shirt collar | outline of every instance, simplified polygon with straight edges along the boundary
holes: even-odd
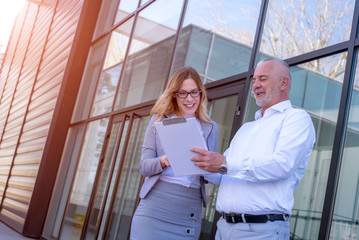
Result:
[[[291,100],[286,100],[281,102],[280,102],[274,105],[265,111],[264,115],[269,113],[278,112],[285,112],[283,111],[293,106],[290,101]],[[262,118],[261,113],[261,109],[259,109],[255,114],[255,120],[258,120]]]

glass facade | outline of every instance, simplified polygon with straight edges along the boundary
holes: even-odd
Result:
[[[95,90],[96,92],[98,77],[100,76],[101,72],[104,55],[106,51],[107,41],[106,43],[107,37],[99,41],[95,44],[93,46],[90,51],[83,78],[80,91],[73,116],[73,123],[80,120],[87,119],[91,110],[93,100],[92,100]]]
[[[164,89],[169,76],[182,65],[193,66],[200,74],[207,89],[209,98],[208,110],[212,119],[217,122],[219,128],[218,151],[222,153],[226,150],[233,134],[244,122],[253,120],[257,107],[251,93],[251,78],[256,62],[265,57],[276,57],[286,60],[291,67],[292,81],[290,99],[294,107],[306,110],[312,118],[316,133],[316,142],[304,178],[295,192],[295,201],[290,222],[291,239],[319,239],[325,236],[331,239],[357,239],[359,232],[358,226],[359,212],[359,163],[357,159],[359,143],[359,91],[356,49],[359,45],[359,40],[355,39],[358,19],[353,18],[359,10],[355,0],[337,1],[262,0],[246,1],[214,0],[134,1],[104,0],[102,5],[77,100],[70,132],[80,127],[88,129],[83,133],[69,137],[65,152],[73,152],[77,155],[63,154],[72,162],[73,170],[68,177],[72,183],[65,192],[60,182],[54,191],[62,196],[61,200],[62,208],[52,204],[53,212],[58,208],[58,218],[52,226],[54,239],[127,239],[132,215],[139,200],[138,193],[143,180],[138,170],[143,136],[149,120],[149,112],[155,101]],[[217,186],[207,184],[208,207],[203,211],[201,239],[210,239],[214,236],[218,214],[215,210]],[[336,177],[335,172],[340,172],[338,182],[328,181]],[[336,196],[334,204],[330,204],[331,195]],[[71,145],[72,140],[78,144]]]
[[[132,25],[133,27],[134,17],[132,17],[118,27],[111,33],[111,38],[107,50],[106,56],[103,65],[103,69],[100,76],[95,94],[94,101],[92,105],[91,112],[91,116],[95,116],[101,114],[106,113],[111,111],[115,95],[123,65],[123,61],[125,57],[127,51]]]
[[[333,62],[337,61],[339,63],[345,53],[343,53],[324,58],[314,60],[315,62],[309,62],[298,65],[291,68],[292,80],[290,98],[292,105],[296,108],[300,108],[304,109],[310,114],[315,128],[316,136],[316,142],[304,176],[300,184],[294,193],[295,201],[290,219],[291,227],[291,237],[294,239],[317,239],[319,231],[321,216],[321,212],[323,208],[325,189],[327,182],[331,156],[334,141],[336,121],[338,116],[339,106],[343,80],[343,74],[340,78],[332,79],[323,72],[321,73],[308,70],[307,65],[314,65],[318,62]],[[248,104],[247,117],[246,121],[253,121],[254,113],[259,109],[256,104],[252,93]],[[321,89],[320,93],[317,89]]]
[[[351,95],[348,120],[346,127],[345,134],[344,146],[340,171],[340,176],[332,224],[330,235],[332,239],[359,239],[359,229],[358,225],[359,219],[359,160],[358,162],[359,146],[359,89],[357,83],[359,77],[357,73],[358,65],[356,65],[356,71],[355,80],[353,86],[350,90]]]
[[[327,76],[325,72],[314,72],[306,69],[305,65],[316,63],[310,62],[296,66],[291,69],[293,78],[291,95],[292,103],[295,107],[303,108],[311,115],[314,125],[316,133],[316,142],[303,179],[295,194],[295,203],[293,207],[293,217],[291,218],[292,234],[293,238],[313,239],[318,238],[320,219],[324,201],[325,189],[320,186],[326,186],[334,139],[335,128],[337,120],[343,79],[343,75],[334,80]],[[314,60],[320,63],[330,61],[339,63],[344,53],[325,58]],[[314,89],[321,89],[320,94]]]
[[[237,74],[242,73],[248,70],[250,58],[254,41],[255,29],[259,13],[260,4],[259,0],[252,1],[249,4],[244,1],[212,1],[194,0],[188,2],[180,34],[179,41],[176,48],[176,53],[172,70],[173,72],[183,65],[192,66],[200,73],[206,83],[222,79]]]
[[[268,7],[261,44],[261,52],[278,58],[285,59],[303,54],[345,41],[349,39],[353,15],[354,4],[354,0],[342,1],[332,1],[316,0],[312,1],[306,0],[271,0]],[[308,68],[326,68],[330,71],[328,66],[308,65]]]
[[[183,0],[174,0],[172,1],[160,0],[153,3],[138,13],[136,26],[133,33],[133,37],[130,45],[129,54],[121,78],[117,96],[115,109],[119,109],[155,99],[159,96],[163,89],[163,86],[167,76],[170,62],[171,53],[174,47],[173,36],[176,31],[180,16],[178,9],[182,9]],[[166,40],[171,37],[173,40]]]

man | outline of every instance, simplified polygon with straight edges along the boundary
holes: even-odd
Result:
[[[255,113],[255,121],[244,124],[237,132],[223,156],[218,153],[196,148],[190,150],[202,154],[192,158],[196,165],[211,172],[217,172],[221,169],[222,176],[218,193],[216,208],[222,215],[217,224],[216,239],[289,239],[289,225],[288,218],[291,214],[294,200],[293,193],[303,176],[315,141],[315,133],[310,116],[303,110],[293,108],[289,99],[291,78],[289,66],[283,61],[276,59],[267,59],[258,63],[253,76],[253,91],[257,105],[262,108]]]

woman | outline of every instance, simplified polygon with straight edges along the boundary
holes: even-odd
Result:
[[[174,176],[169,161],[162,148],[159,137],[153,125],[154,122],[173,117],[195,117],[200,124],[203,134],[204,139],[210,151],[217,151],[218,128],[215,122],[210,120],[206,108],[207,101],[204,87],[200,77],[197,71],[190,67],[182,67],[176,71],[170,80],[164,92],[157,101],[151,112],[152,117],[147,128],[143,143],[141,160],[139,169],[145,180],[140,192],[141,199],[132,220],[131,231],[131,239],[145,240],[152,239],[198,239],[201,228],[202,206],[206,204],[204,182],[203,176]]]

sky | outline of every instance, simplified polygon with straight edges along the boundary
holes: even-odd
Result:
[[[0,53],[4,53],[6,50],[6,46],[8,42],[14,22],[17,15],[25,4],[27,0],[0,0]]]

